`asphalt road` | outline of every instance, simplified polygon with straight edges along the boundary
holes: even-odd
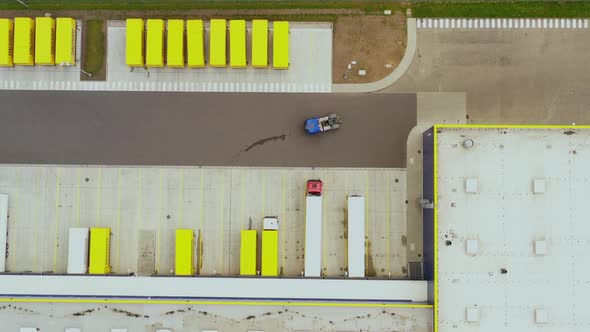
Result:
[[[255,166],[370,167],[405,167],[407,136],[416,123],[416,97],[414,93],[394,94],[284,94],[190,93],[30,91],[0,91],[2,102],[0,128],[0,163],[37,164],[146,165]],[[343,122],[339,130],[316,136],[307,136],[302,123],[307,117],[338,112]]]

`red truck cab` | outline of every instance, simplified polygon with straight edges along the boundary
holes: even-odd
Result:
[[[313,180],[308,180],[307,183],[307,195],[310,196],[321,196],[322,192],[322,187],[323,185],[321,180],[317,179]]]

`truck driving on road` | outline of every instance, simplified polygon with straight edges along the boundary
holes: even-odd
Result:
[[[331,114],[326,116],[307,119],[305,122],[305,129],[308,134],[313,135],[318,133],[340,128],[341,120],[337,114]]]

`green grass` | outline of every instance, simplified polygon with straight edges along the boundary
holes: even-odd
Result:
[[[496,3],[484,2],[482,3],[419,3],[411,5],[414,17],[521,17],[590,17],[590,3],[586,2],[498,2]]]
[[[106,55],[105,52],[105,36],[103,32],[103,25],[105,22],[101,20],[91,20],[86,22],[86,48],[83,52],[84,56],[84,70],[90,73],[94,76],[100,72],[104,64]]]

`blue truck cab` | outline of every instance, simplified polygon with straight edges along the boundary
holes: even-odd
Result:
[[[335,114],[330,114],[330,115],[319,117],[312,118],[305,120],[305,129],[308,135],[312,135],[323,132],[339,128],[341,122],[339,117]]]

